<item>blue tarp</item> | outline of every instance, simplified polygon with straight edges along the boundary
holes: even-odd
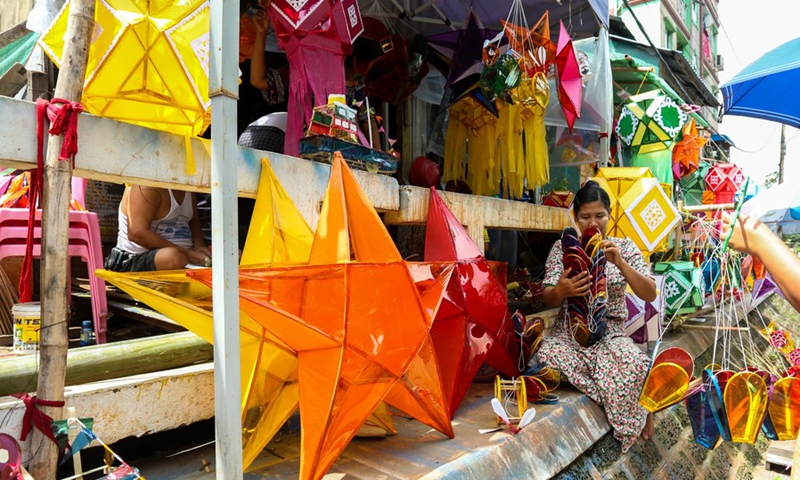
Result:
[[[722,87],[724,99],[724,114],[764,119],[800,128],[800,97],[797,93],[797,86],[800,82],[800,37],[780,46],[764,55],[748,66]]]

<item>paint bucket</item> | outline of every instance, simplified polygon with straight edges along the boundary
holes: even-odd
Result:
[[[12,314],[14,318],[14,327],[13,346],[12,351],[16,353],[24,354],[37,353],[40,336],[41,314],[41,306],[40,302],[14,304],[12,308]]]

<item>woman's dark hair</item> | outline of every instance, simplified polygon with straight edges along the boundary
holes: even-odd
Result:
[[[576,217],[584,204],[600,201],[602,202],[606,210],[610,213],[610,199],[608,194],[595,180],[588,180],[576,193],[573,205],[573,210]]]

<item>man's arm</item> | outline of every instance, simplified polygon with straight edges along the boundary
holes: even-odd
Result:
[[[191,195],[191,197],[193,208],[193,216],[189,223],[193,241],[193,250],[206,256],[210,257],[211,253],[205,244],[200,222],[198,214],[196,194],[187,192],[187,195]]]
[[[260,90],[267,89],[265,57],[265,48],[266,36],[270,21],[266,13],[262,13],[254,17],[250,17],[256,29],[256,33],[251,60],[250,71],[250,82],[252,86]]]
[[[190,251],[167,240],[151,230],[151,224],[156,218],[158,211],[162,204],[162,197],[161,193],[164,189],[145,187],[135,185],[130,188],[127,218],[128,216],[128,239],[149,250],[170,247],[176,248],[189,255]]]

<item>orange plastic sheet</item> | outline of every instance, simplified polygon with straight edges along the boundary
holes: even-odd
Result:
[[[453,269],[452,264],[431,264],[413,271],[404,262],[383,224],[340,155],[336,154],[308,265],[279,267],[249,266],[240,268],[241,308],[297,353],[302,436],[301,447],[300,479],[320,479],[381,401],[388,397],[427,423],[436,423],[433,412],[443,419],[447,417],[445,404],[430,335],[430,329]],[[211,285],[211,271],[195,270],[186,273],[207,285]]]
[[[768,393],[765,381],[757,372],[743,371],[732,376],[725,387],[724,396],[725,409],[733,442],[754,444],[766,415],[768,400]]]
[[[693,379],[694,363],[693,358],[685,350],[678,348],[667,348],[656,357],[645,381],[639,401],[647,410],[654,413],[674,405],[697,392],[702,386],[700,379]]]
[[[797,438],[800,427],[800,379],[793,377],[786,377],[780,379],[774,384],[768,410],[774,429],[779,440],[792,440]]]

